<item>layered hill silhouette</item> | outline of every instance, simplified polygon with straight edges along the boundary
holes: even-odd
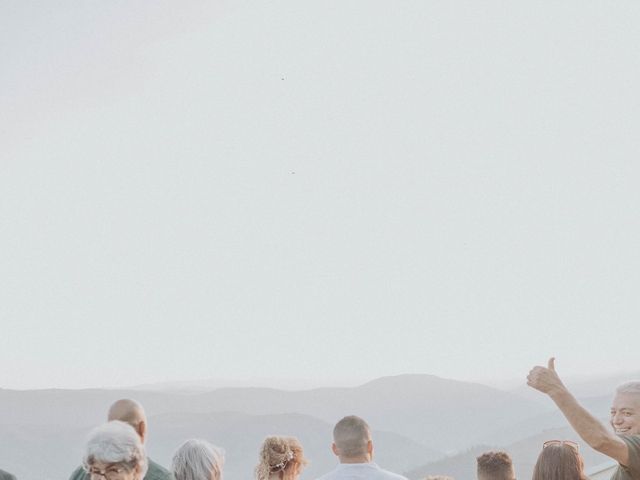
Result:
[[[336,462],[329,449],[332,426],[345,415],[356,414],[366,418],[373,428],[377,460],[383,467],[408,474],[411,479],[418,479],[426,474],[447,473],[458,478],[470,478],[475,467],[475,455],[489,448],[504,448],[514,455],[520,478],[526,478],[532,468],[543,441],[550,438],[577,439],[562,416],[543,396],[530,398],[478,384],[445,379],[430,375],[402,375],[381,378],[356,387],[288,391],[260,388],[224,388],[203,392],[124,390],[46,390],[24,391],[0,390],[0,466],[15,473],[23,480],[65,479],[80,462],[85,436],[92,427],[105,421],[107,408],[115,399],[127,397],[135,398],[145,406],[149,419],[148,450],[152,458],[168,466],[173,451],[187,438],[203,437],[227,450],[226,478],[230,480],[251,477],[259,446],[264,437],[271,434],[295,435],[300,438],[311,462],[303,477],[311,479],[332,468]],[[581,399],[582,403],[598,417],[609,410],[610,392],[603,392],[611,382],[605,382],[600,390],[592,385],[587,391],[606,394]],[[600,463],[603,457],[583,445],[582,451],[588,466]]]
[[[360,415],[368,420],[375,432],[376,458],[385,467],[399,471],[407,471],[443,456],[445,451],[467,448],[472,440],[528,418],[544,414],[547,410],[539,404],[512,394],[478,384],[448,380],[429,375],[402,375],[382,378],[354,388],[324,388],[302,391],[284,391],[260,388],[225,388],[203,393],[193,393],[128,390],[48,390],[26,391],[0,390],[0,436],[2,440],[0,459],[5,467],[19,474],[22,479],[64,478],[79,463],[85,436],[92,427],[105,421],[107,408],[116,399],[126,397],[137,398],[147,409],[150,431],[148,449],[151,457],[167,465],[172,453],[184,439],[198,436],[206,438],[227,450],[227,479],[249,476],[260,443],[267,434],[296,435],[301,439],[312,462],[306,474],[309,479],[332,467],[336,463],[329,450],[332,425],[348,413]],[[45,452],[35,460],[25,460],[32,451]]]
[[[368,419],[373,427],[379,430],[392,431],[437,451],[465,448],[469,441],[468,437],[459,435],[461,429],[479,436],[547,411],[544,406],[512,394],[478,384],[450,380],[428,375],[403,375],[394,377],[385,377],[354,388],[325,388],[294,392],[260,388],[227,388],[196,394],[123,390],[45,390],[31,392],[0,390],[0,424],[51,425],[65,425],[79,427],[96,424],[103,420],[106,407],[117,398],[132,397],[143,403],[150,416],[173,412],[192,413],[237,412],[255,415],[268,415],[297,413],[311,416],[332,424],[344,415],[356,414]]]

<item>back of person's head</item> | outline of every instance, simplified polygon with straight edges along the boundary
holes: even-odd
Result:
[[[175,452],[172,461],[172,470],[175,480],[221,480],[224,461],[224,454],[222,450],[208,442],[200,439],[189,439],[182,444]]]
[[[584,472],[584,463],[582,457],[578,451],[577,445],[572,442],[554,442],[543,447],[535,465],[532,480],[586,480],[587,478]]]
[[[296,478],[301,472],[303,467],[308,463],[304,456],[303,448],[297,438],[284,436],[269,436],[264,440],[259,452],[259,462],[255,469],[255,476],[257,480],[268,480],[272,475],[276,476],[282,480]]]
[[[341,459],[352,459],[370,456],[372,452],[372,448],[371,431],[369,425],[360,417],[352,415],[342,418],[335,426],[333,432],[333,438],[334,442],[333,447],[334,452]]]
[[[146,440],[147,426],[146,414],[142,406],[136,401],[132,399],[119,399],[110,406],[108,413],[108,421],[118,420],[127,423],[133,427],[140,437],[143,443]]]
[[[477,457],[477,476],[478,480],[515,480],[515,476],[511,457],[505,451],[488,451]]]

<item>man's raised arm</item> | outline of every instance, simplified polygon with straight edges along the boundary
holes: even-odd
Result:
[[[626,443],[611,432],[597,419],[578,403],[576,399],[561,381],[555,369],[555,358],[550,358],[547,367],[535,366],[530,372],[527,378],[527,384],[533,388],[548,395],[552,399],[581,438],[594,449],[614,459],[623,465],[628,465],[629,457],[629,451]]]

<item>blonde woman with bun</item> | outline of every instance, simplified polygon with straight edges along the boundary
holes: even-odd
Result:
[[[255,469],[255,476],[256,480],[294,480],[298,478],[304,466],[308,463],[304,456],[303,449],[298,439],[294,437],[278,436],[269,436],[264,441],[260,449],[259,456],[259,462]]]

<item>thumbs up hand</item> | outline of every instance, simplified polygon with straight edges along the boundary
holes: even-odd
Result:
[[[555,358],[553,357],[548,360],[547,367],[539,366],[535,366],[529,373],[527,377],[527,384],[533,388],[542,392],[550,395],[566,388],[560,379],[555,369]]]

